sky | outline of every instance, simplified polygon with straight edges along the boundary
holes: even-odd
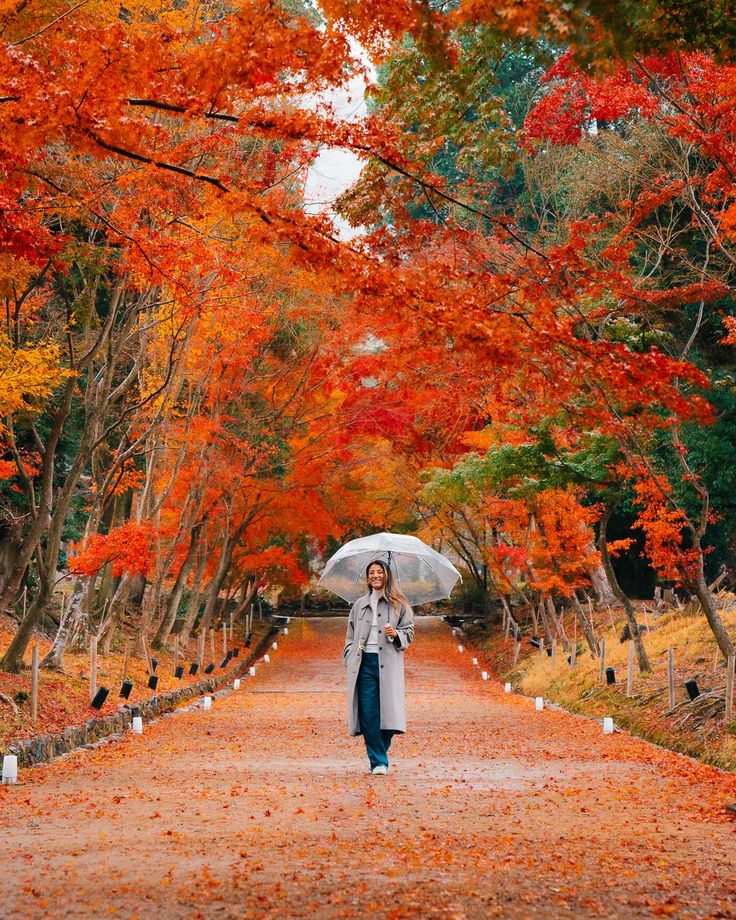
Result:
[[[340,148],[323,148],[309,169],[305,186],[306,210],[311,213],[331,212],[331,206],[337,197],[355,182],[362,170],[362,163],[351,151]],[[360,75],[354,77],[338,92],[331,93],[322,100],[332,106],[339,117],[352,120],[364,117],[366,113],[365,95],[366,83],[364,76]],[[339,234],[344,239],[349,239],[362,231],[351,227],[339,217],[332,215]]]

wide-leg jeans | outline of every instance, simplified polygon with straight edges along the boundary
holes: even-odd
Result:
[[[359,724],[364,738],[371,769],[379,765],[388,766],[388,752],[394,732],[381,729],[380,698],[379,654],[363,652],[357,683]]]

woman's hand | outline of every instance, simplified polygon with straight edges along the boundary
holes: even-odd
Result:
[[[392,639],[398,635],[398,633],[394,626],[387,624],[385,628],[385,635]]]

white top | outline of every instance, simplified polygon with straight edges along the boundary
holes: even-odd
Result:
[[[371,589],[370,600],[370,604],[372,611],[372,619],[371,626],[366,643],[365,652],[379,654],[378,621],[378,604],[379,598],[383,597],[383,592],[377,592]]]

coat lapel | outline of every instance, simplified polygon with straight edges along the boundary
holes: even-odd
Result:
[[[359,649],[363,651],[370,631],[371,621],[371,617],[366,616],[366,611],[370,611],[370,595],[367,594],[358,599],[359,609],[358,619],[359,621]]]

